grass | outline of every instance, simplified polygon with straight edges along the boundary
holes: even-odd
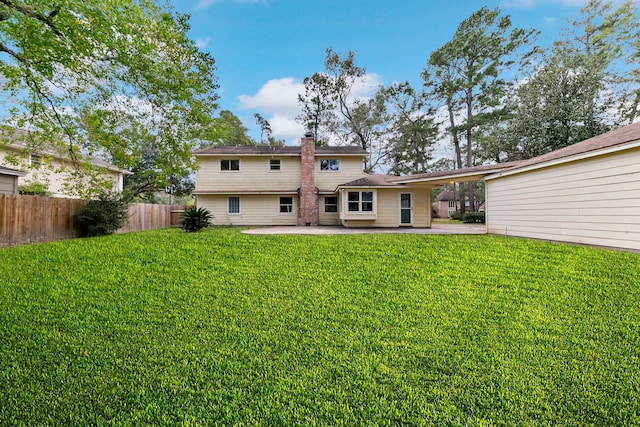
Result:
[[[0,250],[0,425],[636,425],[640,424],[640,261],[639,254],[490,236],[385,235],[299,236],[243,236],[238,229],[215,229],[189,234],[174,229],[12,248]]]

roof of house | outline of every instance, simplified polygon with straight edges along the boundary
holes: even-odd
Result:
[[[23,176],[27,175],[27,173],[23,171],[18,170],[6,167],[0,165],[0,174],[2,175],[19,176]]]
[[[301,146],[214,146],[193,151],[195,155],[242,155],[272,156],[277,155],[300,156],[301,152]],[[316,155],[348,155],[367,156],[368,152],[360,147],[354,146],[323,146],[321,147],[315,147],[315,151]]]
[[[480,180],[484,178],[491,179],[491,175],[497,178],[501,174],[517,173],[526,168],[554,161],[561,161],[581,155],[594,154],[599,151],[617,147],[636,141],[640,141],[640,121],[588,139],[564,148],[526,160],[479,166],[468,168],[396,177],[390,177],[390,182],[407,183],[428,182],[434,184],[443,184],[448,180],[458,182],[474,180]]]
[[[437,199],[439,201],[443,201],[458,200],[458,196],[457,198],[455,191],[445,190],[438,194]]]
[[[518,162],[517,169],[533,165],[587,153],[621,145],[634,141],[640,140],[640,122],[637,122],[588,139],[555,151],[523,161]]]
[[[392,180],[394,176],[385,175],[381,174],[372,174],[340,185],[339,187],[392,187],[399,185],[395,183]]]

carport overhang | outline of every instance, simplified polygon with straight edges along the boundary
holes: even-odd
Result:
[[[487,165],[461,169],[405,176],[392,179],[394,183],[409,186],[423,185],[433,187],[438,187],[446,184],[470,182],[482,181],[485,177],[511,169],[520,164],[520,162],[511,162],[492,165]]]

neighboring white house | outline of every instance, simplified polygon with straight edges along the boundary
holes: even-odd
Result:
[[[21,171],[11,168],[0,166],[0,194],[18,194],[18,181],[19,177],[24,177],[26,174],[26,172]]]
[[[88,177],[77,177],[78,170],[70,160],[63,155],[53,150],[43,150],[36,152],[27,151],[25,144],[10,137],[10,141],[0,141],[0,166],[12,169],[18,168],[26,172],[18,176],[18,186],[38,184],[46,189],[47,193],[56,197],[79,197],[78,187],[69,186],[70,182],[80,183],[86,187],[93,185],[93,179],[97,179],[111,184],[111,190],[118,191],[123,191],[123,176],[132,173],[125,171],[100,160],[93,160],[80,159],[81,163],[90,165],[98,168],[99,172],[96,178]]]
[[[196,187],[197,205],[212,211],[214,224],[240,225],[342,225],[349,227],[391,227],[406,226],[427,227],[431,226],[430,203],[430,187],[395,183],[396,177],[363,173],[363,160],[369,154],[360,147],[316,147],[312,137],[304,137],[300,146],[217,146],[194,151],[201,166],[196,174]]]

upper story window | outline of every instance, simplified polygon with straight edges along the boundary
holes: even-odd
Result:
[[[32,154],[31,153],[30,158],[31,167],[36,168],[40,168],[42,164],[42,160],[41,156],[34,154]]]
[[[280,171],[281,169],[281,160],[279,159],[270,159],[269,162],[269,171]]]
[[[364,191],[360,192],[354,191],[349,191],[348,194],[348,211],[353,212],[373,212],[373,191]]]
[[[222,171],[239,171],[240,169],[240,160],[238,159],[222,159],[220,163],[221,172]]]
[[[320,170],[323,171],[338,171],[340,168],[340,160],[338,159],[321,159],[320,162]]]

